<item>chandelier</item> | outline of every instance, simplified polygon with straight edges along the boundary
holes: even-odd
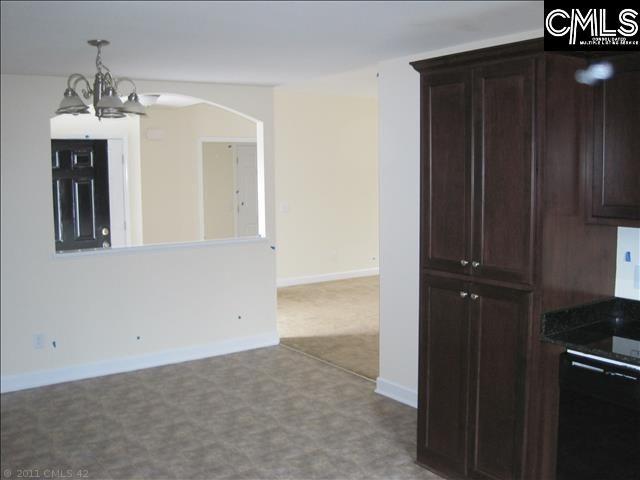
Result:
[[[71,114],[75,115],[90,113],[89,107],[81,98],[77,91],[79,84],[82,88],[81,95],[87,100],[92,100],[95,114],[99,119],[106,118],[122,118],[127,114],[146,115],[144,106],[140,103],[135,84],[131,79],[124,77],[115,78],[110,71],[102,62],[102,57],[101,53],[102,47],[109,45],[109,40],[88,40],[89,44],[97,48],[96,65],[97,72],[94,77],[93,86],[84,75],[76,73],[71,74],[67,81],[67,87],[64,92],[62,101],[55,114]],[[124,103],[119,97],[118,88],[122,82],[130,83],[133,89]]]

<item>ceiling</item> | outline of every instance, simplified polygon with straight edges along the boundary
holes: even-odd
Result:
[[[201,1],[151,2],[78,2],[1,2],[1,73],[67,75],[73,72],[90,73],[94,71],[95,49],[85,43],[90,38],[108,39],[112,44],[104,49],[103,60],[116,74],[141,79],[174,80],[267,85],[282,85],[367,67],[383,60],[509,34],[541,29],[543,20],[543,2],[483,2],[479,1],[423,2],[382,1],[378,2],[207,2]]]

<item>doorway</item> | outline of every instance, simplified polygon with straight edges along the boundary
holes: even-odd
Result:
[[[258,236],[259,232],[257,146],[255,142],[241,141],[223,141],[215,139],[202,139],[200,149],[201,154],[199,183],[201,199],[200,228],[203,240],[238,237],[249,237]]]

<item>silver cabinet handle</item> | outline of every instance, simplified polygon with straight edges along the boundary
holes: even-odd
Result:
[[[463,267],[464,266],[468,265],[469,262],[466,260],[462,259],[461,261],[460,259],[460,263]]]
[[[472,267],[475,268],[479,267],[480,265],[481,264],[477,261],[473,261],[472,263]]]
[[[473,292],[470,296],[471,299],[473,300],[477,300],[479,297],[480,296],[474,293]]]
[[[461,298],[466,298],[468,296],[468,292],[462,291],[460,291],[459,294]]]

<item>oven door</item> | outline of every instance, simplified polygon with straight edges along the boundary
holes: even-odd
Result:
[[[560,359],[560,403],[557,460],[557,480],[637,480],[640,476],[640,372],[634,369],[564,352]]]

